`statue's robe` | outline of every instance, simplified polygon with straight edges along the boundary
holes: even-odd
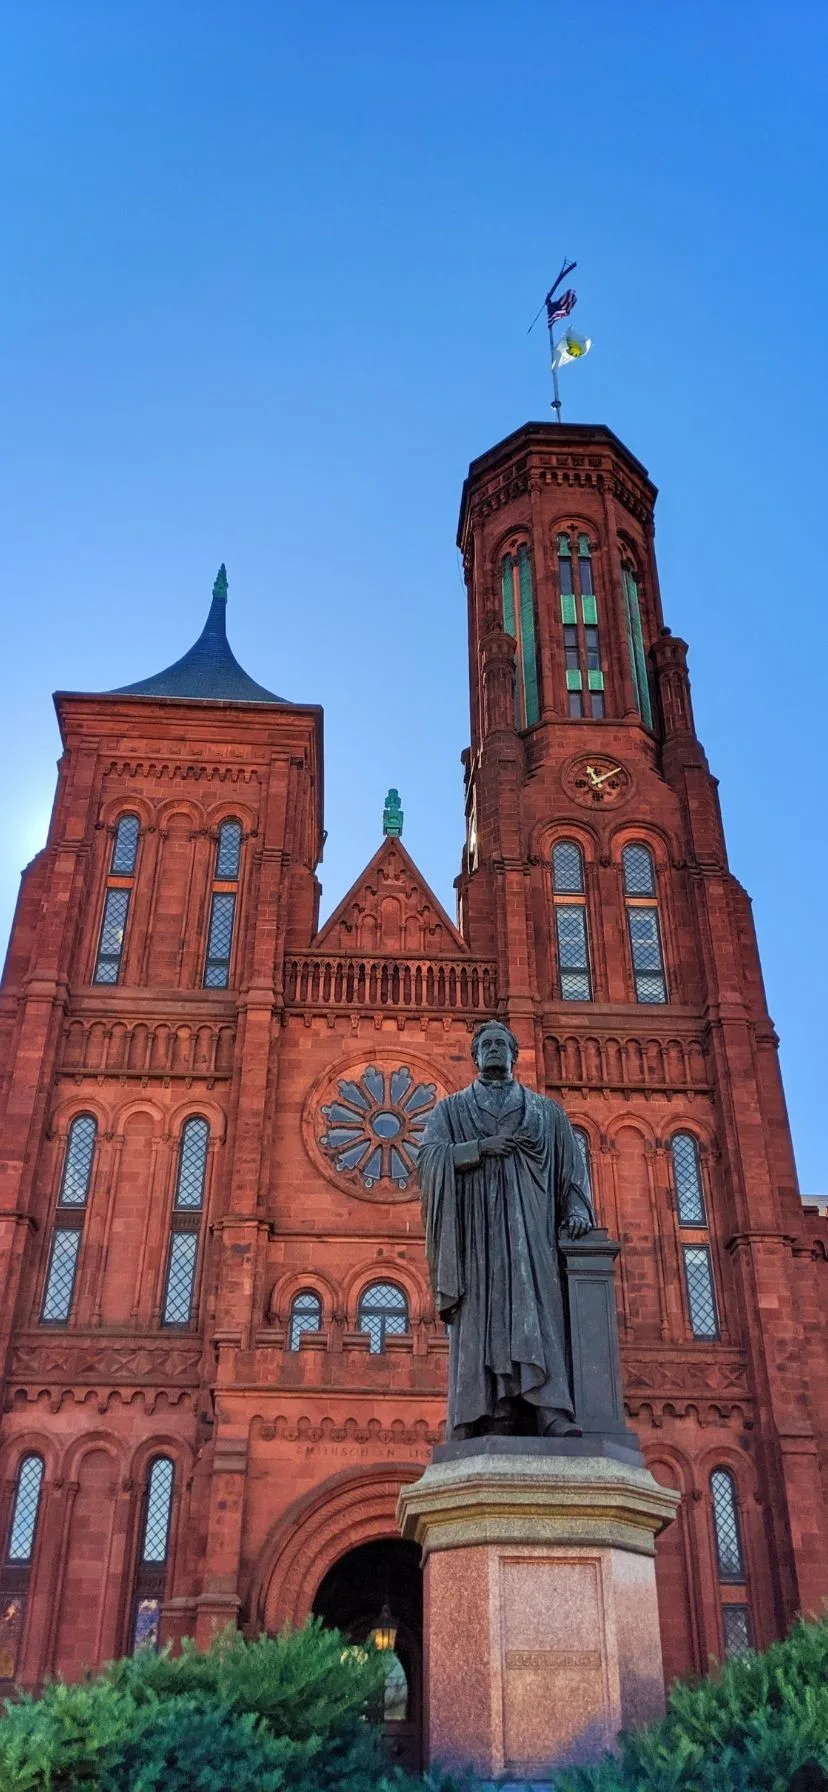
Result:
[[[573,1418],[558,1240],[558,1228],[573,1211],[595,1224],[583,1161],[569,1120],[558,1104],[512,1081],[505,1090],[479,1082],[439,1102],[429,1118],[418,1161],[428,1257],[437,1310],[450,1326],[448,1435],[462,1436],[481,1419],[506,1416],[515,1397]],[[479,1141],[497,1134],[515,1135],[518,1149],[508,1157],[480,1157]]]

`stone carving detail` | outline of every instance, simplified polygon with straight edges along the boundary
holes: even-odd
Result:
[[[69,1383],[89,1381],[191,1383],[198,1380],[201,1360],[201,1344],[117,1344],[102,1340],[47,1340],[40,1342],[20,1342],[13,1354],[10,1375],[12,1379],[24,1380],[49,1378]]]
[[[398,953],[413,957],[467,956],[466,944],[441,909],[399,842],[388,838],[358,883],[323,927],[313,947],[327,952]]]
[[[742,1396],[749,1391],[746,1365],[742,1360],[731,1357],[685,1358],[660,1353],[648,1359],[624,1359],[624,1391],[630,1396],[643,1392],[652,1392],[662,1396],[677,1393],[701,1395],[731,1393]]]
[[[383,1426],[380,1420],[372,1419],[363,1425],[353,1416],[339,1422],[327,1416],[316,1424],[304,1417],[295,1422],[280,1414],[275,1420],[258,1420],[257,1433],[262,1441],[270,1442],[275,1440],[306,1443],[344,1442],[394,1445],[399,1444],[433,1445],[443,1440],[444,1428],[442,1424],[435,1427],[424,1418],[407,1425],[397,1420],[390,1426]]]
[[[66,1072],[118,1075],[139,1074],[143,1077],[208,1077],[228,1075],[233,1067],[234,1027],[209,1024],[196,1026],[120,1021],[85,1021],[77,1019],[69,1021],[64,1033],[61,1069]]]
[[[261,781],[260,773],[256,769],[245,766],[231,766],[199,765],[191,762],[122,760],[110,762],[106,768],[106,775],[113,774],[119,777],[146,779],[152,777],[167,781],[206,781],[228,783],[257,783]]]
[[[548,1034],[544,1040],[544,1061],[547,1086],[552,1089],[585,1086],[610,1088],[707,1089],[709,1078],[703,1047],[698,1040],[652,1038],[643,1040],[639,1038],[557,1037]]]

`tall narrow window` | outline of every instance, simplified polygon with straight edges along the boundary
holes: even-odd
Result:
[[[649,729],[653,727],[652,705],[643,638],[637,577],[631,564],[623,563],[622,568],[622,585],[623,589],[627,643],[635,701],[641,718]]]
[[[515,719],[518,730],[526,728],[539,721],[540,709],[532,571],[528,546],[523,542],[516,550],[505,555],[501,563],[501,577],[504,631],[515,639]]]
[[[369,1335],[371,1354],[383,1353],[387,1336],[406,1334],[409,1328],[408,1304],[404,1292],[394,1283],[374,1283],[365,1288],[360,1297],[358,1313],[358,1330]]]
[[[204,1203],[209,1127],[206,1120],[196,1117],[186,1120],[181,1137],[162,1312],[163,1325],[187,1326],[191,1320],[202,1213]]]
[[[136,1575],[132,1646],[134,1652],[144,1648],[157,1649],[159,1645],[160,1617],[166,1582],[174,1474],[174,1464],[168,1457],[156,1457],[150,1465],[146,1482],[141,1544]]]
[[[665,1003],[667,999],[654,867],[652,855],[648,847],[640,844],[632,844],[625,847],[622,854],[623,876],[629,938],[637,1001],[644,1003]]]
[[[557,537],[559,582],[564,643],[564,654],[568,712],[572,719],[589,714],[595,720],[605,715],[604,684],[598,626],[597,598],[594,585],[591,546],[588,536],[580,534],[577,540],[577,557],[573,557],[570,534],[562,534]]]
[[[85,1210],[89,1194],[96,1141],[97,1125],[93,1116],[85,1114],[74,1117],[69,1129],[50,1249],[41,1313],[42,1323],[65,1324],[71,1311]]]
[[[218,835],[211,896],[207,952],[204,975],[204,987],[225,988],[229,983],[231,957],[240,868],[240,857],[242,833],[241,825],[236,819],[221,823]]]
[[[706,1227],[706,1218],[697,1141],[690,1133],[679,1132],[674,1134],[670,1142],[678,1218],[681,1226]]]
[[[319,1333],[322,1328],[322,1301],[317,1293],[305,1290],[295,1295],[291,1303],[290,1314],[288,1348],[292,1351],[298,1350],[301,1336],[307,1333]]]
[[[93,981],[99,984],[115,984],[119,980],[130,900],[134,882],[140,831],[139,818],[131,813],[120,817],[115,829],[104,903]]]
[[[573,1130],[584,1174],[586,1191],[592,1197],[590,1151],[588,1135],[584,1129],[579,1127],[574,1127]]]
[[[36,1537],[44,1470],[43,1461],[39,1455],[31,1454],[23,1457],[18,1468],[2,1570],[0,1568],[0,1681],[12,1681],[17,1671],[28,1587]]]
[[[557,841],[553,847],[552,861],[554,906],[558,967],[558,988],[561,999],[576,1001],[592,1000],[583,855],[579,845],[572,841]]]
[[[718,1319],[710,1251],[708,1245],[686,1245],[682,1247],[686,1288],[691,1327],[694,1337],[701,1339],[714,1340],[719,1337]]]
[[[710,1489],[717,1573],[720,1585],[729,1589],[722,1602],[722,1618],[724,1649],[727,1656],[742,1654],[752,1646],[752,1621],[748,1595],[734,1479],[729,1470],[718,1467],[710,1475]]]

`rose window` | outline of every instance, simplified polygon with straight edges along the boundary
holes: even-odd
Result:
[[[417,1082],[405,1065],[387,1072],[370,1065],[355,1078],[337,1081],[337,1099],[322,1106],[321,1113],[326,1126],[318,1135],[318,1143],[337,1171],[368,1190],[385,1180],[404,1191],[413,1179],[426,1120],[438,1097],[435,1084]]]

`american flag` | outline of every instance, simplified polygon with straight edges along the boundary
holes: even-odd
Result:
[[[572,311],[576,303],[576,294],[574,289],[567,289],[564,293],[554,299],[548,296],[546,300],[547,322],[550,328],[557,322],[568,316]]]

